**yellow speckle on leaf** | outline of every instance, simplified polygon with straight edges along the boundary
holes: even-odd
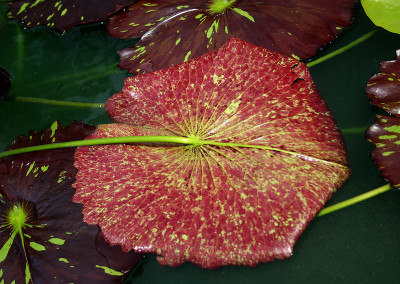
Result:
[[[34,250],[39,251],[44,251],[47,249],[44,246],[35,242],[31,242],[29,243],[30,247],[32,247]]]
[[[386,156],[384,157],[389,156],[391,155],[396,152],[393,151],[390,151],[382,153],[382,156]]]
[[[378,139],[384,139],[382,140],[391,139],[396,139],[397,137],[397,135],[382,135],[378,137],[380,138]]]
[[[44,0],[37,0],[32,4],[31,4],[30,8],[32,8],[36,6],[40,3],[46,1]]]
[[[230,104],[225,110],[224,112],[230,115],[236,112],[239,106],[240,106],[242,94],[240,94],[237,98],[233,100]]]
[[[17,13],[17,15],[18,15],[23,12],[24,12],[26,8],[29,4],[30,3],[23,3],[25,4],[21,5],[20,9]]]
[[[191,51],[187,52],[187,53],[184,59],[184,62],[188,61],[189,56],[191,55]]]
[[[35,160],[30,166],[26,174],[26,176],[28,176],[34,167],[35,163]]]
[[[291,54],[291,56],[297,60],[300,60],[300,58],[294,54]]]
[[[218,31],[219,21],[217,20],[215,20],[207,31],[206,34],[207,38],[211,38],[213,31],[214,29],[216,34]]]
[[[61,262],[68,263],[70,262],[65,258],[59,258],[60,263]]]
[[[96,264],[96,268],[100,268],[103,269],[106,274],[117,276],[123,276],[124,274],[118,271],[112,269],[108,267],[97,265]]]
[[[255,22],[254,18],[247,12],[238,8],[233,8],[234,11],[250,20],[253,22]]]
[[[148,3],[144,3],[141,5],[146,6],[157,6],[157,4]]]
[[[49,166],[42,166],[41,168],[42,172],[44,172],[48,170]]]
[[[49,239],[49,242],[57,245],[63,245],[65,242],[65,240],[58,238],[53,238]]]
[[[399,133],[400,135],[400,125],[392,125],[394,126],[387,127],[384,129],[390,132]]]

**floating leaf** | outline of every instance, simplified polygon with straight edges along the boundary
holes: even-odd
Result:
[[[7,14],[8,18],[13,19],[17,19],[23,22],[26,28],[41,25],[46,25],[58,31],[63,33],[77,25],[93,22],[107,20],[107,16],[119,10],[124,6],[134,3],[134,0],[117,0],[111,1],[87,0],[83,1],[65,0],[61,1],[55,0],[6,0],[5,2],[10,8]]]
[[[366,89],[367,94],[371,101],[371,103],[392,114],[400,117],[400,50],[397,50],[397,59],[393,61],[388,61],[382,62],[380,68],[380,72],[369,79]]]
[[[313,56],[316,50],[334,39],[344,26],[348,26],[353,13],[352,8],[355,0],[339,0],[323,1],[309,0],[293,1],[283,0],[263,1],[249,0],[245,1],[207,0],[186,1],[180,0],[147,0],[136,3],[124,11],[112,17],[107,29],[110,35],[123,39],[130,38],[142,37],[136,46],[127,48],[119,52],[120,56],[120,67],[128,70],[132,73],[140,73],[154,71],[180,63],[217,49],[227,42],[230,37],[234,36],[243,40],[289,56],[295,56],[303,59]]]
[[[304,229],[334,192],[350,175],[340,133],[331,114],[317,91],[306,66],[298,61],[239,40],[233,37],[223,48],[183,64],[151,73],[128,78],[122,91],[107,101],[106,108],[115,124],[100,125],[90,138],[130,136],[172,135],[189,138],[199,142],[184,146],[162,144],[163,138],[159,137],[157,146],[144,144],[138,145],[127,144],[81,147],[76,152],[74,164],[78,169],[74,185],[77,189],[73,201],[84,203],[84,220],[90,224],[99,224],[107,241],[113,244],[121,244],[125,251],[157,253],[160,264],[174,266],[189,261],[206,268],[213,268],[225,265],[245,265],[254,266],[258,263],[290,257],[294,244]]]
[[[377,122],[369,128],[367,134],[367,139],[376,145],[376,149],[371,153],[381,172],[382,177],[386,179],[395,187],[400,187],[400,99],[400,50],[397,50],[397,56],[396,60],[382,62],[380,68],[380,72],[369,79],[367,86],[366,91],[373,104],[395,116],[387,116],[377,115]]]
[[[390,182],[393,187],[400,188],[400,163],[399,165],[400,157],[400,118],[396,117],[377,115],[377,121],[367,130],[367,139],[376,145],[376,148],[372,151],[372,156],[379,169],[381,172],[381,176]]]
[[[83,222],[81,211],[83,206],[72,202],[72,197],[75,191],[72,185],[76,171],[72,164],[75,149],[69,148],[29,153],[9,158],[5,158],[0,161],[0,245],[0,279],[6,283],[108,283],[121,282],[124,275],[139,259],[139,255],[123,253],[120,247],[111,247],[105,243],[97,226],[88,225]],[[82,139],[93,131],[94,127],[75,122],[66,128],[55,122],[50,129],[40,132],[31,132],[28,137],[18,137],[10,149],[51,143]]]
[[[396,0],[361,0],[361,3],[366,14],[371,20],[374,24],[383,28],[391,32],[400,34],[400,1]]]

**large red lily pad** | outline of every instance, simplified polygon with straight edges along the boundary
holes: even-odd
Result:
[[[106,244],[98,227],[84,223],[81,212],[83,206],[72,202],[72,197],[75,191],[72,185],[76,171],[72,164],[75,149],[69,148],[23,154],[14,157],[4,158],[0,160],[0,267],[0,279],[2,283],[121,283],[126,272],[136,264],[141,257],[133,253],[127,254],[123,252],[120,247],[112,247]],[[30,132],[29,136],[22,136],[16,139],[10,149],[15,149],[29,146],[82,139],[94,131],[94,127],[75,122],[64,128],[60,123],[55,122],[50,129],[40,132]],[[21,219],[18,227],[18,219],[18,215]]]
[[[119,10],[125,6],[135,2],[135,0],[115,0],[111,1],[91,0],[78,1],[74,0],[41,0],[37,1],[31,0],[5,0],[6,4],[10,7],[7,16],[11,19],[17,19],[23,22],[25,27],[31,27],[41,25],[46,25],[54,29],[59,32],[65,32],[77,25],[99,21],[107,20],[107,16]]]
[[[340,133],[330,112],[316,89],[306,66],[298,61],[233,38],[223,48],[183,64],[155,72],[128,78],[122,91],[107,100],[106,108],[115,123],[99,126],[89,138],[129,136],[170,135],[184,137],[195,137],[206,141],[238,143],[229,145],[185,145],[147,144],[135,145],[129,144],[83,147],[77,149],[74,165],[79,169],[74,185],[77,190],[73,200],[84,204],[83,212],[86,223],[99,224],[107,241],[113,244],[121,244],[125,251],[157,253],[160,264],[174,266],[189,261],[206,268],[213,268],[225,265],[257,265],[260,261],[265,262],[289,257],[299,236],[333,193],[349,176],[345,151]]]
[[[312,0],[278,0],[268,1],[248,0],[244,1],[206,0],[185,1],[181,0],[147,0],[140,1],[118,14],[112,17],[107,29],[110,35],[123,39],[141,37],[137,45],[120,51],[120,67],[128,70],[132,73],[140,73],[154,71],[180,63],[217,49],[227,42],[230,37],[234,36],[243,40],[289,56],[295,56],[303,59],[312,57],[318,49],[335,38],[342,28],[348,26],[353,13],[352,6],[355,0],[332,0],[328,1]],[[216,12],[217,8],[213,8],[212,4],[217,2],[222,3],[230,3],[224,11]]]
[[[380,72],[369,79],[366,91],[372,103],[394,116],[387,116],[377,115],[377,119],[374,125],[369,128],[367,134],[367,139],[376,145],[376,149],[371,153],[381,172],[381,175],[391,183],[395,187],[400,188],[400,100],[400,50],[397,50],[397,56],[396,60],[382,62],[380,68]]]

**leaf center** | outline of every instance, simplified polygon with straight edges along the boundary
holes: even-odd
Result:
[[[24,210],[23,206],[20,206],[14,205],[10,211],[9,212],[7,218],[7,223],[10,228],[14,231],[20,232],[25,225],[28,218],[28,213]]]
[[[34,208],[31,208],[33,204],[31,204],[23,202],[24,203],[14,204],[5,215],[5,227],[9,228],[12,232],[16,232],[20,234],[22,233],[22,229],[27,225],[29,220],[30,222],[33,218],[32,209]]]
[[[209,3],[208,8],[208,12],[213,15],[216,14],[221,14],[225,13],[228,9],[232,8],[233,6],[236,2],[236,0],[213,0]]]

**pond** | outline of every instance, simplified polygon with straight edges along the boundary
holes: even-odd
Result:
[[[0,4],[0,65],[11,75],[12,85],[8,98],[0,102],[0,148],[5,149],[18,135],[27,135],[29,130],[39,131],[50,127],[53,121],[57,120],[66,125],[76,120],[91,124],[110,123],[109,117],[101,105],[112,95],[120,91],[124,80],[130,74],[119,69],[117,51],[133,44],[138,40],[121,40],[109,37],[106,33],[104,24],[94,24],[74,28],[64,36],[44,27],[25,29],[17,21],[8,21],[5,16],[7,8]],[[147,255],[129,274],[126,283],[293,283],[396,283],[400,277],[400,272],[398,268],[400,249],[398,238],[400,231],[400,192],[392,190],[376,197],[355,205],[315,219],[301,236],[294,248],[293,256],[286,260],[260,264],[254,268],[229,266],[213,270],[204,270],[188,262],[176,268],[160,266],[154,255]],[[316,58],[321,57],[348,44],[375,29],[376,33],[364,42],[337,56],[311,67],[311,75],[342,131],[349,158],[352,175],[346,184],[333,196],[328,205],[340,202],[386,184],[369,154],[375,147],[365,139],[365,131],[374,121],[379,109],[371,105],[365,93],[366,83],[371,76],[377,73],[381,61],[395,60],[396,50],[400,48],[400,36],[375,27],[363,12],[361,5],[357,4],[354,23],[348,28],[332,43],[317,53]],[[89,107],[57,105],[50,102],[39,102],[34,99],[69,101],[96,104]]]

